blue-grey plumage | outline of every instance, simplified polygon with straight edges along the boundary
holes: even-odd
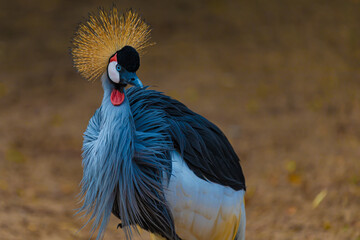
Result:
[[[148,119],[143,119],[140,124],[136,127],[127,97],[120,106],[113,106],[110,100],[111,91],[113,87],[105,74],[103,80],[104,96],[101,106],[90,120],[88,127],[84,134],[83,153],[83,164],[84,172],[82,182],[82,192],[84,203],[80,211],[88,214],[92,213],[89,221],[93,219],[93,230],[99,227],[98,239],[101,237],[112,211],[122,220],[122,225],[127,226],[139,225],[147,230],[160,232],[165,238],[176,239],[172,218],[165,204],[162,182],[163,173],[170,173],[170,166],[165,153],[172,148],[172,144],[168,136],[163,133],[167,125],[160,115],[152,112]],[[131,236],[132,229],[127,227],[125,230],[127,237]]]
[[[183,104],[157,91],[144,88],[136,73],[140,65],[140,56],[137,50],[149,45],[149,27],[132,12],[119,16],[117,10],[113,9],[109,14],[101,11],[99,17],[93,17],[84,25],[80,26],[73,51],[75,65],[83,76],[93,79],[105,70],[101,78],[104,94],[101,105],[90,120],[84,135],[83,148],[83,178],[81,182],[83,205],[78,211],[90,216],[88,222],[93,221],[92,228],[93,232],[99,229],[97,239],[101,238],[112,213],[119,218],[127,239],[131,239],[133,232],[138,232],[136,225],[154,234],[154,236],[172,240],[184,239],[189,240],[234,240],[243,240],[245,232],[245,212],[244,205],[245,179],[236,153],[221,130],[205,118],[193,112]],[[125,90],[126,85],[135,86]],[[90,52],[90,57],[84,56]]]
[[[99,229],[98,238],[101,238],[110,216],[111,212],[121,219],[127,238],[131,238],[132,232],[138,230],[133,226],[137,225],[166,239],[178,239],[175,229],[173,215],[164,193],[168,190],[165,183],[170,183],[172,169],[171,152],[177,151],[181,153],[190,169],[201,179],[223,185],[230,189],[239,191],[246,189],[241,168],[237,158],[231,158],[234,152],[225,137],[217,127],[199,115],[192,112],[181,103],[166,96],[159,92],[145,88],[132,87],[125,91],[125,100],[120,106],[114,106],[110,99],[114,86],[105,73],[102,78],[104,93],[102,104],[91,119],[87,129],[84,134],[83,153],[83,162],[84,172],[82,182],[82,192],[84,203],[80,211],[90,215],[89,221],[94,219],[93,230]],[[214,143],[224,145],[213,147]]]

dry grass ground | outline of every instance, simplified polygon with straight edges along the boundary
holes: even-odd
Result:
[[[360,13],[360,0],[328,1],[313,0],[291,1],[280,0],[228,1],[224,0],[192,1],[137,1],[116,3],[120,7],[138,9],[153,27],[153,40],[157,42],[144,57],[138,74],[143,82],[182,101],[220,126],[229,138],[241,158],[247,181],[247,239],[271,239],[282,240],[295,239],[360,240]],[[111,1],[62,1],[58,0],[12,1],[1,0],[0,5],[0,240],[30,239],[89,239],[89,227],[77,233],[84,221],[74,216],[79,189],[78,184],[82,176],[80,152],[83,132],[89,119],[100,103],[102,90],[99,82],[87,83],[74,71],[68,51],[69,42],[78,22],[98,5],[111,6]],[[104,239],[121,239],[121,230],[116,230],[117,219],[112,219]]]

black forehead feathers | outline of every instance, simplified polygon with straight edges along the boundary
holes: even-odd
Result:
[[[138,53],[133,47],[129,46],[124,46],[121,50],[117,51],[117,59],[118,63],[128,71],[131,72],[136,72],[138,69],[140,65],[140,58]]]

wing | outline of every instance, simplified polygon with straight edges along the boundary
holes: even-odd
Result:
[[[244,175],[237,156],[231,145],[219,128],[205,118],[194,112],[178,101],[166,96],[160,92],[143,88],[138,88],[132,87],[127,90],[127,94],[133,114],[134,118],[146,118],[147,116],[136,117],[144,111],[138,111],[146,109],[146,112],[158,112],[166,119],[168,126],[165,131],[170,136],[175,148],[179,151],[187,165],[199,178],[226,186],[228,186],[235,190],[246,190]],[[138,106],[135,111],[134,106]]]

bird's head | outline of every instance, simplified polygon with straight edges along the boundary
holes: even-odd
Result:
[[[118,10],[114,7],[109,11],[102,10],[97,14],[90,15],[89,19],[85,22],[80,24],[77,32],[73,40],[73,45],[72,52],[75,68],[86,78],[93,81],[103,75],[103,83],[106,83],[106,89],[112,91],[110,97],[112,104],[116,106],[121,104],[124,99],[124,89],[128,84],[138,87],[143,86],[136,73],[140,65],[140,56],[143,52],[143,49],[154,44],[150,42],[150,28],[139,16],[139,15],[131,10],[123,14],[119,14]]]
[[[114,55],[110,57],[109,62],[107,68],[107,75],[109,79],[116,89],[121,89],[125,87],[129,84],[138,87],[143,87],[142,83],[137,76],[136,73],[140,65],[140,58],[138,53],[133,47],[129,46],[124,46],[121,50],[117,51]]]
[[[124,99],[124,88],[129,84],[138,87],[143,87],[142,83],[137,76],[136,73],[140,65],[140,58],[138,53],[133,47],[129,46],[125,46],[118,51],[112,56],[110,57],[109,62],[107,68],[107,76],[113,87],[110,97],[111,102],[115,106],[121,105]]]

